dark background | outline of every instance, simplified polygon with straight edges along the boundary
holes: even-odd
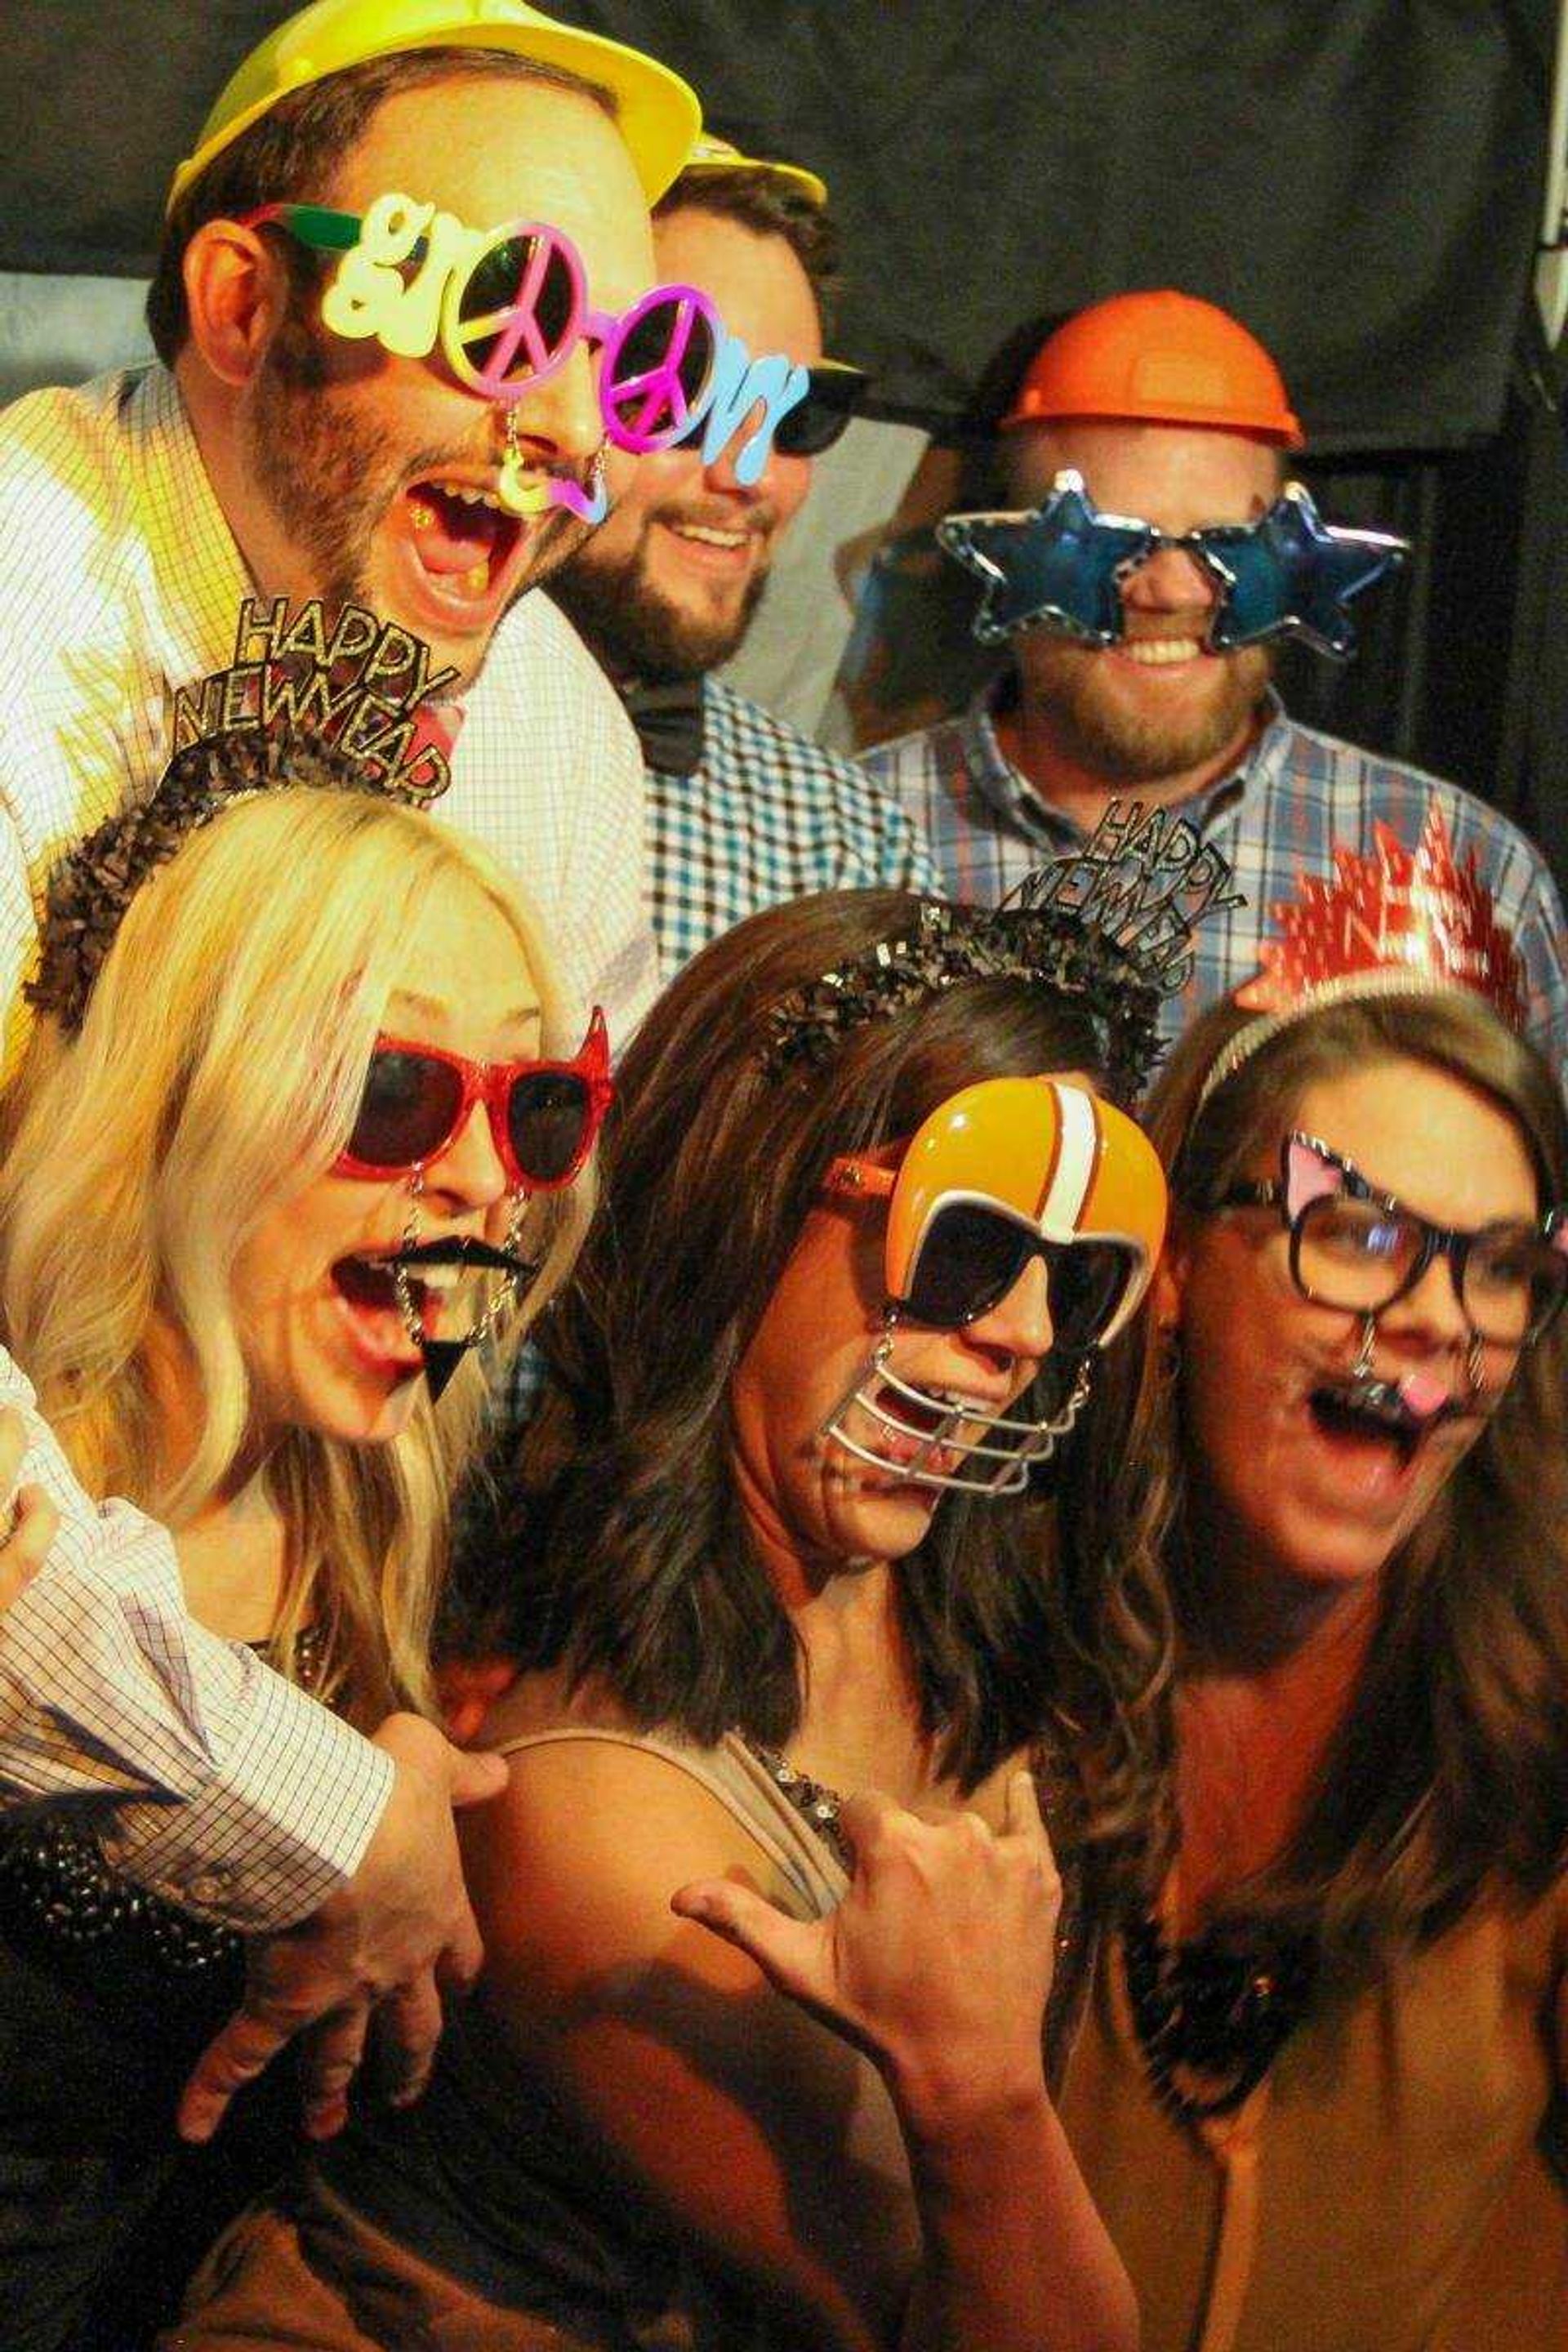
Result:
[[[851,266],[836,349],[877,371],[883,412],[952,436],[973,425],[977,386],[1017,322],[1130,287],[1176,284],[1233,309],[1276,352],[1313,443],[1307,476],[1331,518],[1404,531],[1415,553],[1395,587],[1361,607],[1362,656],[1342,671],[1291,655],[1282,682],[1299,715],[1457,778],[1519,817],[1568,877],[1568,651],[1563,645],[1568,494],[1552,354],[1545,350],[1530,293],[1543,179],[1555,11],[1547,0],[564,0],[558,13],[657,53],[693,80],[714,127],[751,149],[811,163],[829,179]],[[12,3],[5,27],[10,110],[0,188],[0,268],[145,274],[169,173],[234,64],[289,9],[245,0],[130,0],[112,14],[83,0]]]

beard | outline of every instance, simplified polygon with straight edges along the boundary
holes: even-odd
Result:
[[[303,563],[330,617],[349,603],[378,611],[372,566],[377,531],[405,490],[451,470],[493,464],[493,430],[488,404],[474,404],[483,446],[433,446],[400,452],[388,444],[395,413],[384,393],[353,394],[333,383],[321,338],[309,322],[290,316],[277,331],[256,383],[249,420],[249,462],[255,479]],[[557,506],[532,523],[531,555],[507,597],[506,611],[574,552],[593,527]],[[467,683],[478,677],[489,637],[467,664]]]
[[[1031,706],[1044,717],[1058,749],[1079,767],[1117,783],[1147,784],[1183,775],[1219,756],[1249,728],[1274,674],[1272,654],[1261,646],[1206,657],[1209,689],[1199,705],[1167,714],[1131,708],[1117,693],[1104,663],[1116,656],[1039,632],[1028,650],[1024,690]]]
[[[744,640],[767,585],[768,564],[757,564],[733,604],[703,612],[682,606],[652,584],[648,575],[647,546],[653,524],[685,518],[673,508],[646,515],[631,545],[624,553],[606,552],[597,541],[580,549],[554,580],[550,593],[614,675],[696,680],[731,657]]]

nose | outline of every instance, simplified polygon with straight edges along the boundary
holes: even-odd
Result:
[[[1015,1363],[1037,1364],[1049,1353],[1055,1335],[1050,1310],[1048,1273],[1042,1256],[1033,1255],[1009,1289],[986,1314],[961,1330],[961,1339],[973,1349],[995,1358],[1007,1357]]]
[[[576,341],[562,364],[525,394],[513,411],[512,428],[518,441],[542,463],[582,465],[591,459],[605,439],[605,423],[599,397],[599,361],[597,352],[584,341]]]
[[[464,1122],[442,1152],[425,1164],[425,1200],[433,1207],[452,1217],[472,1210],[489,1208],[507,1195],[510,1184],[499,1153],[486,1104],[476,1101]]]
[[[1393,1341],[1424,1350],[1467,1346],[1472,1331],[1460,1302],[1453,1263],[1445,1252],[1434,1256],[1411,1289],[1378,1314],[1379,1330]]]
[[[1123,603],[1131,609],[1154,613],[1212,608],[1216,598],[1213,579],[1190,550],[1175,545],[1159,546],[1122,583]]]

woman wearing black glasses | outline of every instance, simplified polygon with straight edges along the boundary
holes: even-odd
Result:
[[[1568,1283],[1568,1127],[1549,1069],[1481,1001],[1412,967],[1346,979],[1267,1019],[1220,1007],[1188,1033],[1151,1102],[1150,1125],[1172,1171],[1174,1221],[1146,1360],[1096,1403],[1058,1503],[1079,1641],[1096,1642],[1108,1588],[1160,1643],[1174,1613],[1174,1714],[1107,1719],[1089,1767],[1153,1832],[1105,1857],[1100,1887],[1113,1922],[1066,2078],[1063,2119],[1138,2290],[1148,2352],[1499,2352],[1568,2342],[1568,2216],[1559,2171],[1568,1900],[1568,1391],[1560,1310]]]
[[[54,884],[37,994],[44,1013],[16,1086],[13,1130],[0,1178],[0,1296],[5,1334],[89,1495],[125,1495],[171,1528],[187,1608],[205,1627],[255,1651],[368,1730],[394,1709],[433,1712],[426,1650],[455,1481],[471,1453],[485,1384],[468,1346],[541,1302],[568,1264],[586,1211],[574,1185],[608,1093],[600,1029],[571,1062],[547,951],[511,886],[447,827],[377,794],[340,753],[279,748],[251,732],[182,753],[146,807],[113,820],[69,859]],[[240,1940],[120,1878],[96,1837],[90,1804],[0,1833],[0,2224],[8,2347],[133,2345],[142,2292],[181,2284],[176,2252],[246,2136],[252,2093],[214,2149],[178,2158],[174,2105],[195,2060],[238,2001]],[[343,2098],[327,2089],[310,2127],[333,2129]],[[180,1795],[177,1747],[147,1744]],[[244,1882],[244,1819],[235,1824],[231,1876]],[[358,2055],[344,2019],[341,2079]]]
[[[1064,2142],[1042,2070],[1042,2013],[1056,1957],[1059,1890],[1028,1776],[1072,1673],[1054,1637],[1043,1519],[1027,1485],[1079,1411],[1101,1345],[1134,1315],[1158,1255],[1164,1191],[1147,1141],[1098,1089],[1128,1082],[1152,1039],[1152,992],[1075,917],[976,916],[870,892],[802,899],[753,919],[709,948],[657,1006],[621,1067],[599,1224],[547,1342],[560,1386],[531,1439],[522,1546],[503,1562],[513,1644],[532,1668],[494,1711],[483,1737],[509,1756],[510,1786],[466,1844],[488,1971],[419,2108],[353,2126],[307,2190],[244,2223],[215,2254],[175,2343],[185,2352],[272,2339],[345,2352],[438,2342],[457,2352],[607,2352],[640,2343],[820,2352],[1035,2352],[1131,2346],[1137,2331],[1124,2281]]]

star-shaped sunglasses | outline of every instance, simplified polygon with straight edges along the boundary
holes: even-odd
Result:
[[[1394,536],[1324,524],[1306,487],[1289,482],[1265,513],[1248,523],[1214,525],[1182,534],[1169,534],[1140,518],[1101,514],[1089,497],[1082,477],[1070,467],[1058,472],[1040,506],[1033,510],[959,513],[948,516],[935,527],[940,545],[984,583],[985,593],[972,629],[981,642],[1000,643],[1026,629],[1043,627],[1103,646],[1121,641],[1125,632],[1121,583],[1163,548],[1182,549],[1199,564],[1215,585],[1215,599],[1205,642],[1212,652],[1225,652],[1286,635],[1300,635],[1320,650],[1342,659],[1353,650],[1354,632],[1347,605],[1404,558],[1408,543]]]

